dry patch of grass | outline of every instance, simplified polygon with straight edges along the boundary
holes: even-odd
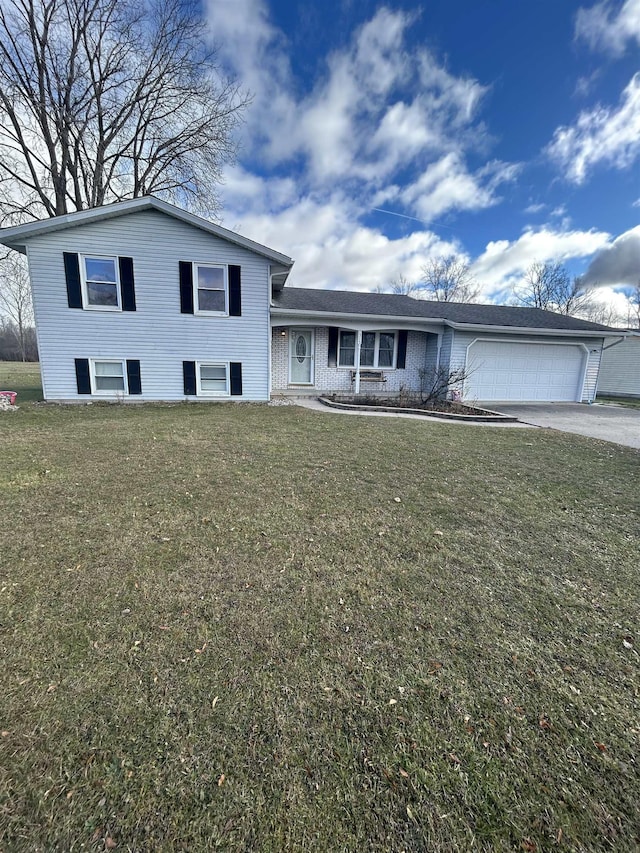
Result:
[[[0,474],[0,647],[4,663],[0,704],[0,850],[214,850],[630,850],[640,845],[639,714],[637,556],[640,548],[636,451],[553,432],[348,417],[287,407],[220,405],[50,407],[27,405],[0,420],[4,458]]]
[[[640,408],[640,398],[636,397],[603,396],[598,394],[597,401],[606,404],[613,404],[633,408]]]

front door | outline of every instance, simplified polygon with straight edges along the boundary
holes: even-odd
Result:
[[[312,385],[314,380],[313,377],[313,347],[314,341],[313,330],[307,329],[291,329],[290,338],[290,384],[295,384]]]

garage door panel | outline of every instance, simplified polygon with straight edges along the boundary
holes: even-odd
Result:
[[[513,342],[478,341],[469,348],[467,367],[469,376],[466,386],[466,398],[482,400],[541,401],[575,401],[580,398],[584,361],[584,351],[580,346],[553,344],[529,344]]]

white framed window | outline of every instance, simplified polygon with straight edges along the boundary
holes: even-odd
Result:
[[[397,336],[395,332],[363,332],[360,350],[360,366],[383,369],[392,369],[395,364]],[[355,368],[356,332],[344,330],[340,332],[339,341],[338,366]]]
[[[83,297],[83,302],[85,309],[118,311],[122,310],[121,305],[119,272],[118,257],[91,255],[82,255],[80,266]]]
[[[127,375],[125,360],[111,359],[90,359],[91,393],[96,395],[115,396],[128,394]]]
[[[196,386],[198,395],[209,396],[229,396],[230,392],[229,381],[229,363],[222,363],[196,362]]]
[[[226,265],[198,263],[193,263],[194,303],[195,313],[224,315],[228,314],[228,270]]]

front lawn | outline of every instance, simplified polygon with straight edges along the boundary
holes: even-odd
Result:
[[[303,851],[632,850],[640,845],[638,574],[640,527],[637,451],[552,431],[432,423],[243,404],[61,407],[32,404],[24,392],[18,412],[0,413],[0,651],[4,663],[0,696],[0,851]]]
[[[633,408],[640,408],[640,397],[631,397],[609,396],[597,394],[597,401],[607,405],[616,405]]]

